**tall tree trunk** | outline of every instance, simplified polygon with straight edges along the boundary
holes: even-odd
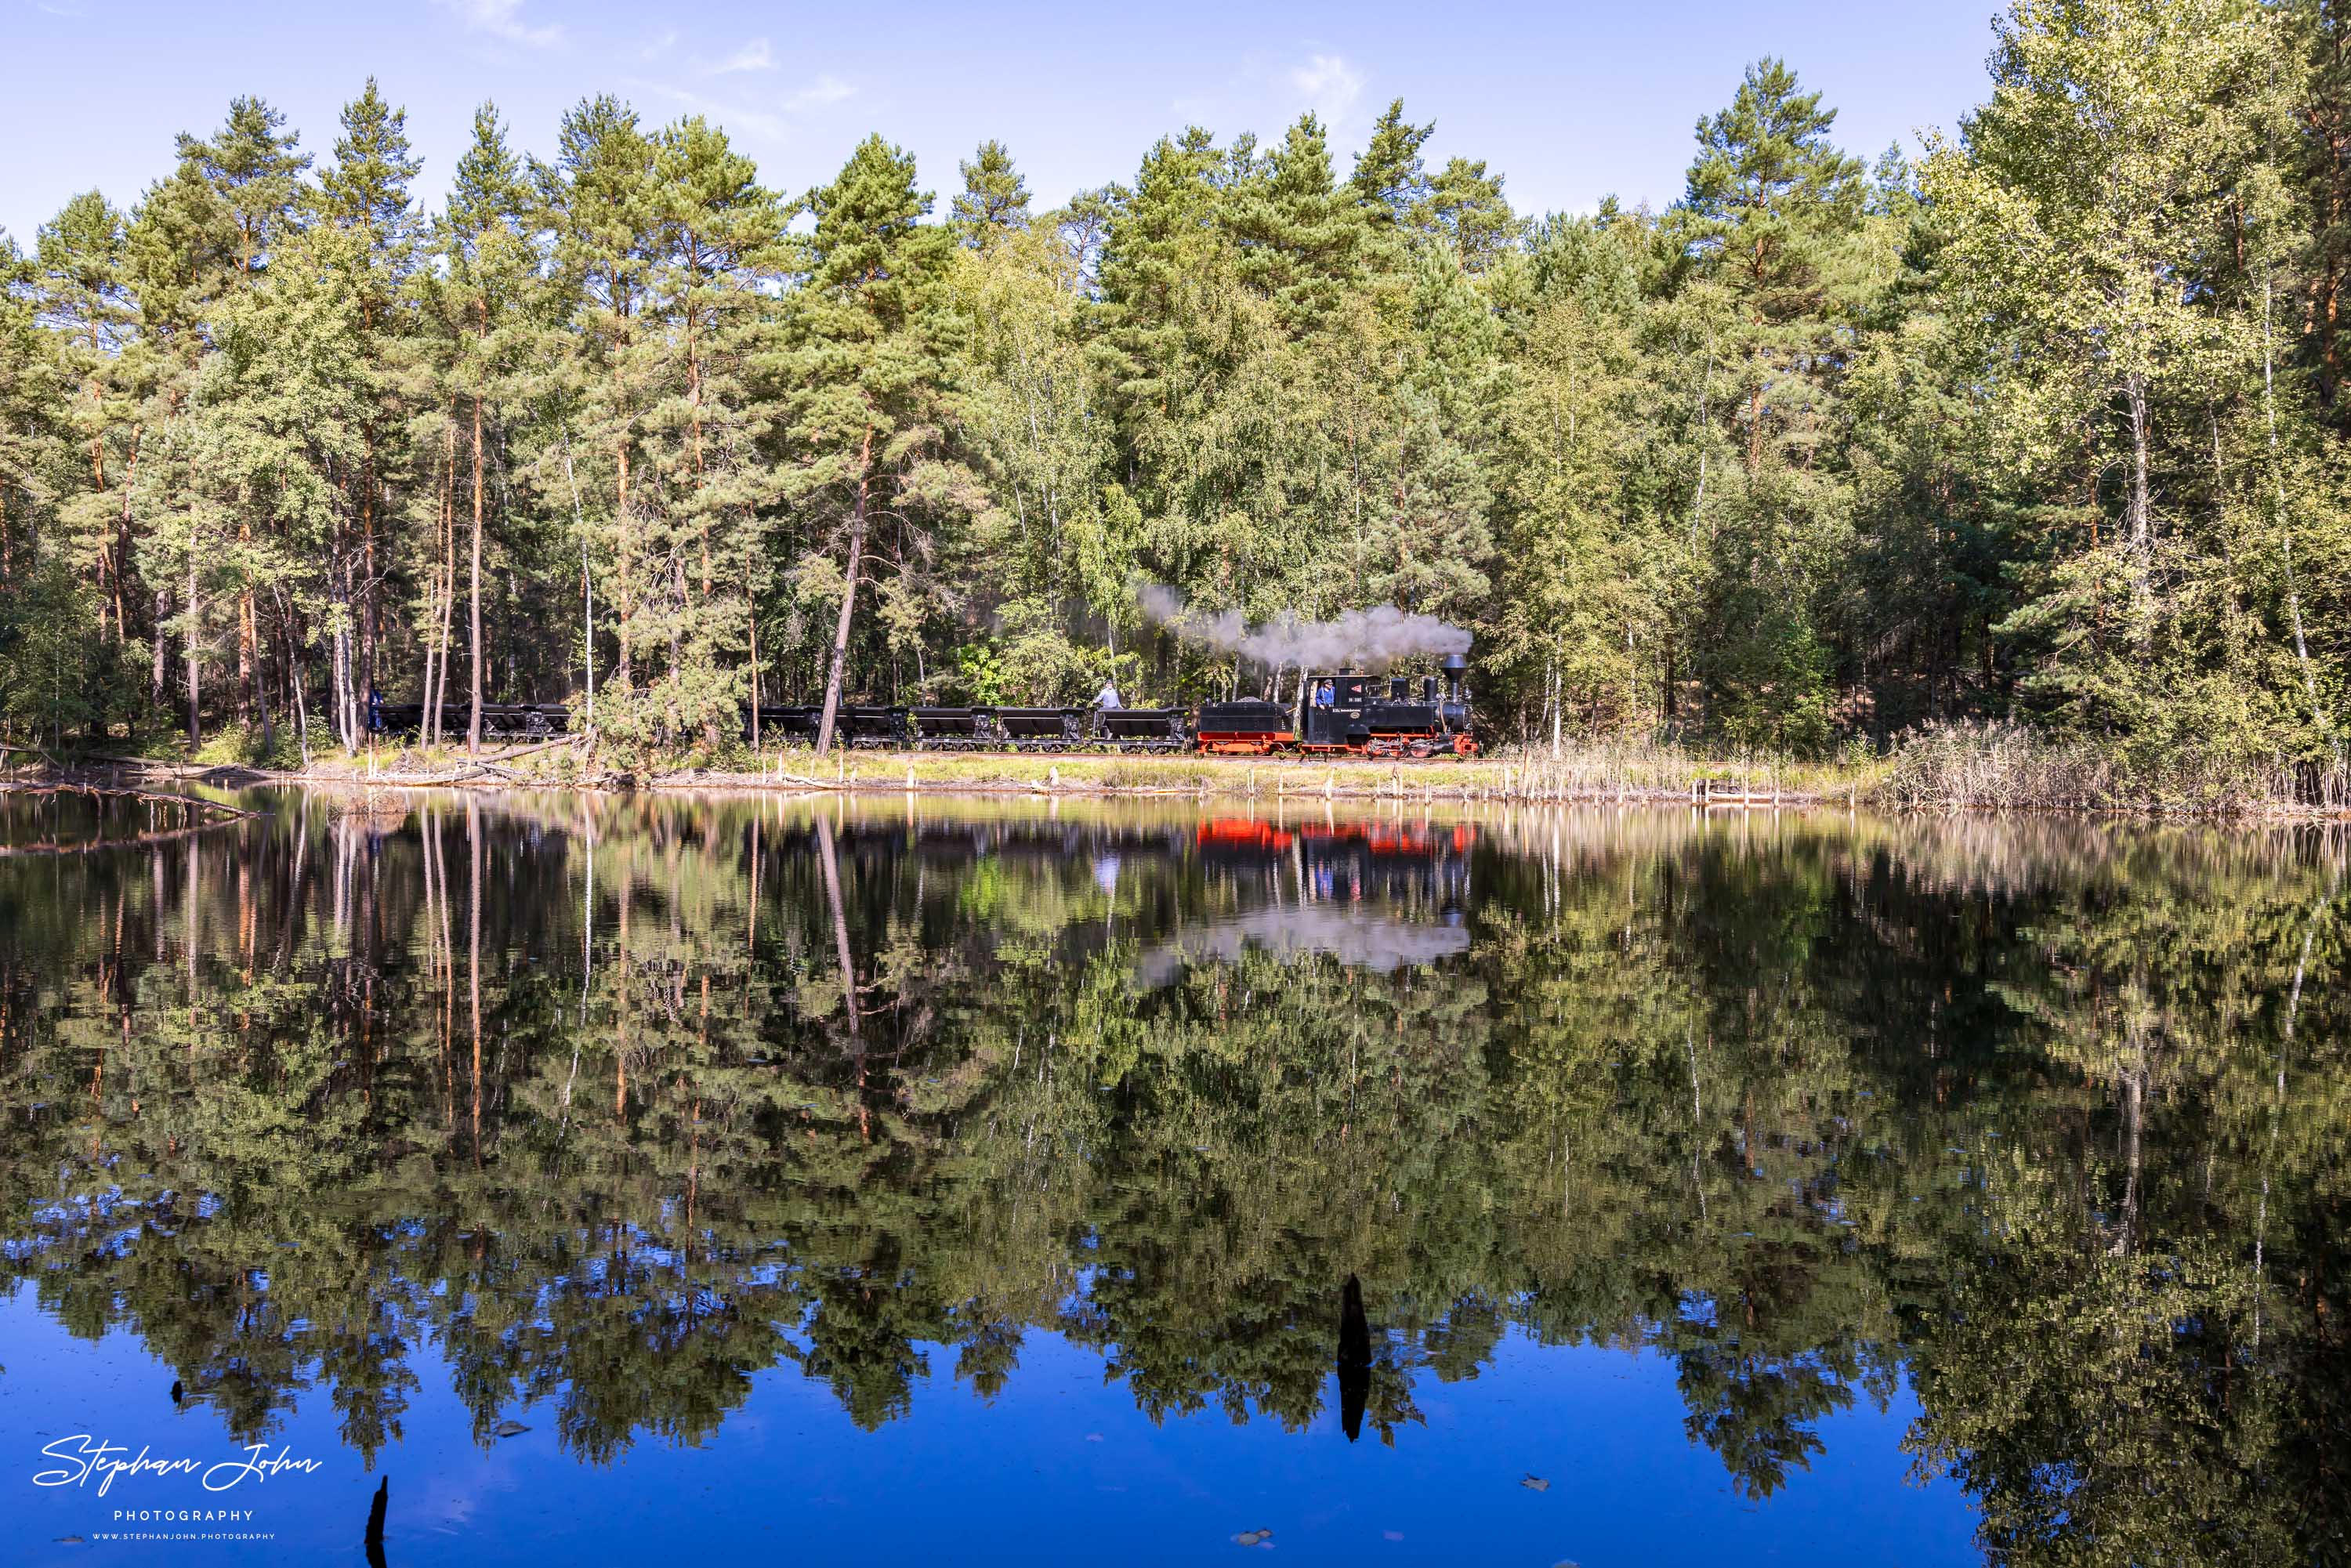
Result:
[[[202,747],[200,699],[201,664],[199,643],[199,625],[198,571],[194,544],[192,537],[187,570],[183,611],[186,620],[184,655],[188,712],[187,731],[191,751]]]
[[[353,686],[362,704],[378,685],[377,663],[380,631],[380,600],[377,583],[375,509],[376,493],[375,429],[372,420],[363,423],[365,448],[361,467],[361,561],[360,606],[359,621],[359,666]]]
[[[239,567],[248,579],[240,588],[237,604],[236,669],[238,686],[236,709],[240,724],[250,727],[256,712],[256,658],[257,640],[253,594],[247,569]],[[250,545],[250,525],[240,522],[239,534],[240,546]]]
[[[871,454],[874,433],[869,427],[862,443],[856,502],[849,531],[849,544],[842,600],[838,617],[820,719],[816,754],[822,756],[829,752],[833,737],[842,685],[866,528]]]
[[[141,426],[134,423],[121,485],[121,505],[117,522],[115,550],[116,570],[114,575],[115,601],[114,607],[119,636],[127,637],[125,580],[131,570],[133,487],[141,438]]]
[[[2126,377],[2125,394],[2131,428],[2132,470],[2126,508],[2127,540],[2130,558],[2128,569],[2135,607],[2143,610],[2150,591],[2153,533],[2148,475],[2151,435],[2147,392],[2144,377],[2135,371]]]
[[[620,354],[614,356],[614,406],[622,420],[613,440],[617,477],[614,521],[616,532],[617,598],[615,607],[615,628],[618,645],[617,677],[623,693],[632,690],[632,626],[636,605],[633,563],[633,534],[629,515],[630,458]],[[625,329],[619,337],[625,341]]]
[[[583,601],[583,665],[589,721],[592,727],[595,694],[593,658],[594,622],[592,588],[588,537],[585,530],[584,513],[571,458],[569,437],[567,433],[564,452],[564,472],[572,499],[576,530],[580,535]]]
[[[333,723],[339,743],[350,753],[358,749],[348,685],[350,675],[350,638],[343,617],[336,617],[330,642],[330,683],[333,694]]]
[[[690,601],[683,559],[673,551],[671,558],[672,570],[672,589],[678,612],[671,623],[668,643],[669,671],[668,677],[669,695],[666,706],[665,738],[683,738],[682,712],[684,683],[683,631]]]
[[[159,587],[152,591],[153,627],[151,679],[151,698],[154,711],[160,716],[168,701],[168,665],[166,622],[169,616],[169,595],[166,590]]]
[[[507,673],[503,689],[510,701],[523,689],[520,675],[518,652],[521,641],[515,631],[515,617],[520,608],[520,597],[518,578],[510,559],[507,573],[507,592],[503,602],[500,621],[502,640],[504,643]]]
[[[439,746],[443,736],[443,706],[445,701],[450,657],[450,628],[455,580],[454,533],[455,440],[456,425],[454,406],[444,421],[444,465],[438,544],[441,558],[432,570],[433,591],[428,597],[427,644],[438,653],[428,665],[428,689],[425,695],[428,746]]]
[[[312,759],[308,737],[306,690],[308,667],[307,658],[296,629],[290,624],[284,628],[284,649],[290,711],[295,723],[298,751],[306,768]],[[348,632],[339,628],[338,634],[348,644]]]
[[[2265,269],[2263,300],[2263,342],[2264,402],[2274,502],[2280,533],[2291,626],[2297,662],[2314,725],[2328,746],[2337,775],[2345,771],[2345,751],[2317,686],[2306,639],[2293,551],[2293,531],[2281,465],[2274,387],[2272,278]]]
[[[633,536],[628,515],[629,459],[625,441],[616,444],[618,472],[616,516],[617,601],[615,608],[615,632],[618,647],[615,676],[624,693],[633,688],[632,632],[635,601],[633,587]]]
[[[485,498],[485,469],[483,449],[484,398],[477,387],[473,404],[473,499],[469,599],[471,671],[471,702],[467,741],[469,754],[479,753],[483,700],[483,661],[481,601],[481,561]]]

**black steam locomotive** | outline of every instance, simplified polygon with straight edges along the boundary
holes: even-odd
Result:
[[[1441,755],[1468,757],[1479,749],[1470,729],[1470,713],[1463,681],[1468,661],[1458,653],[1443,659],[1444,690],[1436,675],[1421,675],[1417,694],[1410,677],[1346,674],[1311,676],[1302,682],[1296,713],[1270,702],[1252,700],[1203,704],[1198,711],[1196,732],[1198,749],[1206,755],[1268,755],[1292,750],[1308,755],[1430,758]]]
[[[1294,707],[1256,699],[1203,703],[1197,708],[841,706],[835,713],[836,738],[856,749],[1050,753],[1092,752],[1269,756],[1280,754],[1416,758],[1476,755],[1463,655],[1452,654],[1442,661],[1443,676],[1405,677],[1338,673],[1306,677]],[[571,710],[560,704],[486,704],[483,710],[485,738],[538,740],[562,735]],[[762,741],[813,745],[820,732],[822,709],[818,706],[760,706],[756,731]],[[387,736],[420,734],[425,711],[423,706],[378,704],[371,707],[371,727]],[[465,705],[445,705],[441,720],[444,736],[463,736],[469,722]],[[742,738],[753,738],[752,709],[744,706]]]

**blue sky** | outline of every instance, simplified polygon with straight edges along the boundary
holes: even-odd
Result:
[[[69,195],[94,185],[125,205],[170,169],[172,133],[212,131],[233,94],[256,92],[285,110],[314,153],[331,148],[337,110],[371,72],[409,113],[409,131],[426,162],[420,189],[436,199],[480,99],[496,99],[523,147],[545,153],[562,110],[590,91],[620,92],[655,123],[697,110],[724,125],[774,186],[794,193],[831,175],[859,137],[875,129],[917,153],[926,189],[953,190],[956,161],[987,135],[1008,142],[1043,205],[1131,172],[1150,141],[1189,122],[1269,137],[1308,107],[1333,123],[1343,174],[1372,117],[1400,95],[1415,120],[1437,122],[1432,155],[1487,158],[1521,211],[1587,211],[1605,193],[1663,204],[1679,195],[1696,118],[1727,102],[1747,61],[1778,53],[1839,110],[1838,141],[1867,157],[1928,127],[1950,128],[1984,93],[1991,0],[1806,4],[1405,5],[959,5],[914,0],[893,5],[560,4],[558,0],[361,0],[217,6],[95,0],[6,0],[11,45],[0,68],[0,132],[16,156],[0,166],[0,225],[25,243]]]

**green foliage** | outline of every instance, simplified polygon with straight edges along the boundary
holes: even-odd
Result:
[[[1132,178],[1045,210],[1001,141],[980,141],[941,213],[904,150],[868,137],[831,182],[789,201],[704,117],[653,127],[617,97],[587,98],[561,118],[547,161],[524,155],[486,104],[441,214],[417,211],[404,115],[370,81],[345,110],[331,164],[317,172],[276,109],[248,98],[127,209],[78,195],[12,265],[0,549],[39,547],[84,572],[89,634],[110,647],[94,723],[291,724],[355,746],[369,685],[465,716],[475,700],[572,700],[600,738],[638,751],[719,744],[744,700],[884,701],[970,688],[959,651],[987,643],[1020,698],[1081,699],[1110,668],[1172,701],[1244,686],[1286,696],[1298,672],[1236,667],[1145,620],[1138,591],[1163,582],[1203,612],[1318,617],[1388,601],[1470,631],[1478,710],[1492,741],[1679,742],[1814,756],[1886,746],[1916,727],[2019,719],[2143,770],[2188,747],[2215,768],[2287,769],[2313,797],[2350,781],[2351,520],[2338,319],[2351,185],[2318,132],[2351,99],[2332,13],[2229,0],[2134,10],[2080,0],[2022,0],[2000,23],[1987,100],[1953,137],[1865,162],[1835,145],[1835,110],[1781,59],[1761,59],[1698,124],[1680,201],[1530,221],[1484,161],[1428,158],[1435,129],[1391,102],[1351,162],[1311,114],[1264,142],[1191,126],[1148,149]]]
[[[973,643],[956,651],[956,695],[971,704],[986,706],[1003,705],[1011,687],[1003,662],[994,648],[985,643]]]
[[[94,617],[87,587],[67,561],[55,556],[18,566],[30,580],[0,601],[0,716],[14,732],[37,741],[54,753],[99,713],[99,684],[104,677],[103,651],[90,642],[82,630]]]

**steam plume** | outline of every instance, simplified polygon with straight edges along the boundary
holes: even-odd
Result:
[[[1309,622],[1287,611],[1253,630],[1237,609],[1210,615],[1190,610],[1174,590],[1155,583],[1142,590],[1137,603],[1146,617],[1186,641],[1277,668],[1295,667],[1310,671],[1383,671],[1401,659],[1468,653],[1473,639],[1468,631],[1426,615],[1405,612],[1391,604],[1363,611],[1348,611],[1329,621]]]
[[[1144,989],[1160,988],[1179,977],[1188,964],[1238,963],[1248,950],[1257,949],[1288,964],[1315,954],[1331,954],[1345,966],[1387,975],[1401,967],[1424,967],[1469,950],[1470,934],[1461,926],[1428,924],[1391,916],[1372,906],[1305,905],[1265,908],[1194,927],[1162,941],[1137,958],[1135,982]]]

